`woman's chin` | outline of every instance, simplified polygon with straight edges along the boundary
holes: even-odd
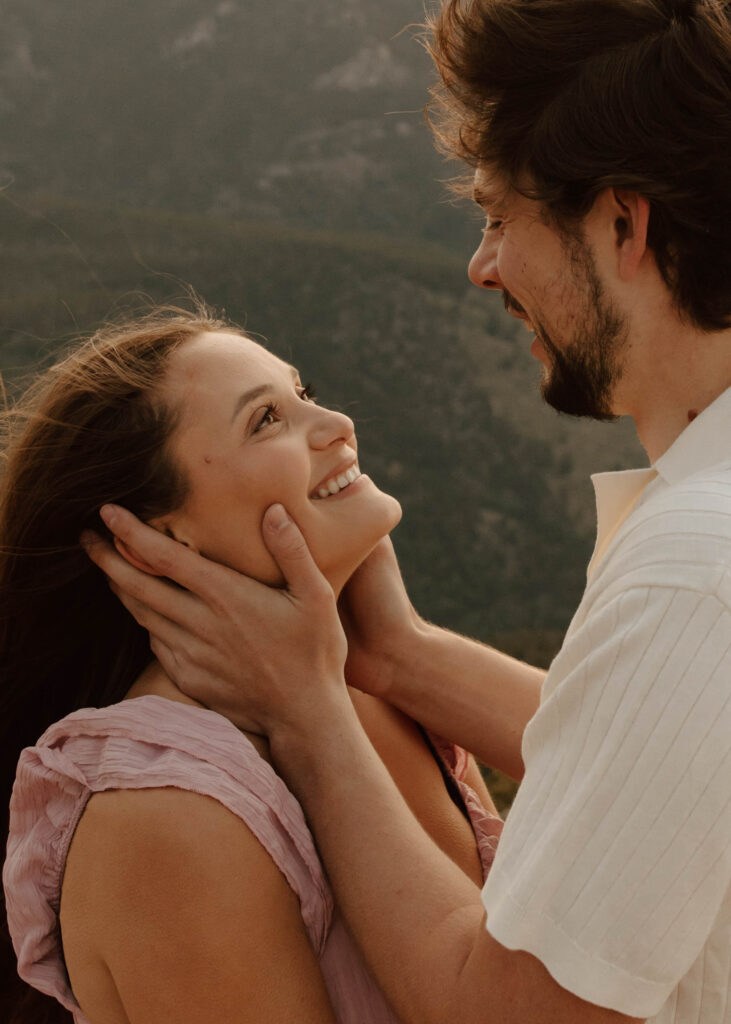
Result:
[[[402,509],[398,499],[376,489],[368,504],[353,505],[354,514],[339,522],[329,523],[326,530],[320,522],[315,529],[302,528],[305,540],[316,563],[337,594],[350,577],[383,538],[387,536],[401,521]],[[248,557],[242,557],[242,545],[238,542],[234,552],[201,550],[205,556],[272,588],[286,587],[286,581],[277,564],[262,542],[243,547]],[[256,559],[252,556],[256,549]]]
[[[358,545],[354,544],[351,550],[335,563],[321,564],[320,568],[337,596],[349,579],[377,546],[401,521],[403,512],[398,500],[389,495],[384,495],[379,517],[374,516],[371,524],[373,529],[367,533],[362,532]]]

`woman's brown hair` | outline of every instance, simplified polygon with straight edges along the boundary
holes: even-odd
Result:
[[[613,186],[638,192],[651,202],[648,242],[679,312],[703,330],[721,330],[731,325],[731,280],[728,251],[731,240],[731,47],[730,4],[725,0],[448,0],[431,21],[429,46],[441,77],[433,92],[431,122],[442,150],[475,166],[497,169],[508,184],[541,201],[552,220],[571,235],[602,189]]]
[[[98,511],[107,501],[122,504],[146,521],[174,510],[186,499],[186,481],[168,456],[167,443],[176,423],[176,412],[164,404],[159,394],[168,359],[178,346],[204,331],[236,330],[200,306],[192,313],[176,309],[157,310],[139,319],[106,327],[40,376],[6,415],[5,464],[0,490],[0,803],[2,848],[7,837],[9,799],[20,749],[33,744],[50,724],[80,707],[109,705],[121,699],[151,658],[147,635],[124,610],[78,543],[85,528],[104,532]],[[59,1004],[17,980],[4,911],[0,970],[4,979],[0,1019],[9,1024],[51,1024],[72,1019]]]

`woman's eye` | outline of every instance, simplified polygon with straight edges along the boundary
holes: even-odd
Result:
[[[503,223],[502,219],[496,218],[488,218],[488,219],[483,230],[483,232],[493,231],[501,227]]]
[[[316,394],[314,386],[310,383],[301,386],[296,389],[299,397],[305,401],[314,402],[316,401]]]
[[[278,420],[277,413],[277,409],[275,405],[271,404],[266,407],[264,412],[254,428],[253,433],[258,432],[263,427],[274,423]]]

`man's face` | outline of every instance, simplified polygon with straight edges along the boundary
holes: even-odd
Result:
[[[483,238],[468,267],[471,281],[481,287],[502,290],[506,310],[523,320],[535,336],[530,351],[544,366],[542,393],[546,401],[562,413],[611,420],[615,387],[620,378],[628,326],[607,295],[589,242],[579,234],[569,235],[548,224],[540,204],[504,187],[497,178],[480,169],[475,176],[474,198],[488,216]]]

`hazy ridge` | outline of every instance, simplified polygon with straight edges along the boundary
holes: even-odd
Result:
[[[156,0],[152,5],[119,0],[6,0],[0,51],[0,263],[0,364],[7,370],[51,355],[60,342],[118,309],[120,297],[141,291],[157,300],[181,294],[183,281],[288,354],[317,385],[323,401],[341,403],[357,420],[365,467],[401,499],[407,515],[395,538],[413,599],[428,617],[545,662],[555,648],[580,594],[594,526],[588,472],[642,461],[629,429],[568,422],[543,406],[537,393],[538,368],[528,353],[529,337],[501,308],[499,297],[481,294],[465,280],[466,258],[479,237],[476,217],[445,202],[443,179],[456,172],[436,155],[422,113],[430,77],[429,60],[408,26],[423,20],[422,0],[287,0],[276,8],[262,0]]]
[[[567,424],[539,402],[527,334],[504,321],[496,303],[467,289],[460,261],[434,247],[410,248],[373,235],[343,237],[318,231],[287,232],[278,225],[217,223],[207,218],[125,210],[27,197],[23,209],[0,202],[0,227],[4,241],[0,264],[7,291],[0,310],[4,341],[0,355],[6,371],[53,354],[58,337],[70,337],[144,295],[159,301],[181,295],[184,281],[300,366],[305,378],[314,380],[322,400],[345,408],[357,422],[364,468],[402,501],[406,517],[395,538],[413,598],[427,617],[488,640],[500,638],[519,652],[545,652],[556,643],[579,596],[591,542],[590,487],[576,475],[586,456],[587,431],[579,424]]]

